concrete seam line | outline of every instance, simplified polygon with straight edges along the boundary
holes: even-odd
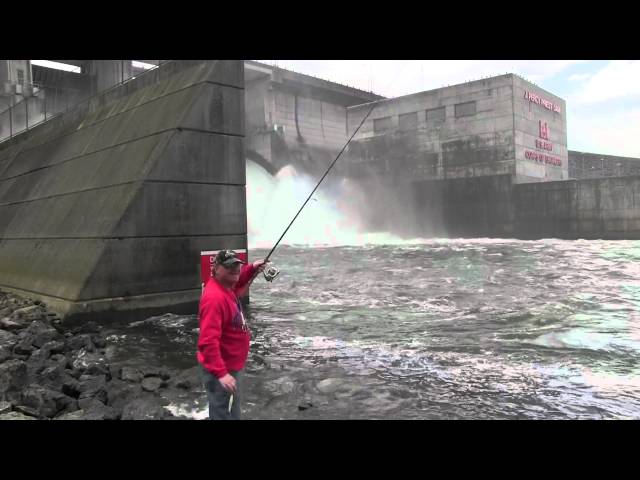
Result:
[[[115,236],[86,236],[66,237],[62,236],[54,237],[3,237],[2,240],[19,241],[61,240],[123,240],[156,238],[160,239],[189,238],[219,237],[224,236],[243,236],[247,234],[246,232],[242,233],[214,233],[192,234],[160,235],[139,235],[135,236],[131,235]]]
[[[116,187],[121,186],[139,183],[166,183],[192,185],[230,186],[233,187],[245,187],[246,184],[211,182],[182,181],[166,180],[153,180],[144,179],[140,180],[135,180],[96,187],[55,194],[43,197],[34,198],[10,202],[0,203],[0,208],[2,207],[21,204],[28,203],[71,195]]]
[[[236,138],[244,138],[244,135],[219,132],[213,131],[192,129],[183,127],[173,127],[168,129],[163,130],[139,137],[117,144],[112,145],[96,150],[90,152],[86,152],[74,157],[61,161],[57,163],[37,168],[12,176],[13,177],[0,178],[0,182],[7,181],[42,170],[64,164],[68,162],[80,159],[80,158],[121,146],[129,143],[133,143],[137,141],[157,135],[160,135],[175,130],[181,130],[194,131],[200,133],[208,133],[214,135],[219,135],[228,136]]]
[[[53,298],[69,302],[73,304],[114,299],[123,298],[140,297],[164,294],[178,292],[201,292],[201,287],[197,287],[184,289],[179,289],[167,291],[163,291],[132,295],[128,297],[100,297],[89,299],[78,299],[74,300],[42,292],[1,284],[0,287],[10,290],[15,290]]]

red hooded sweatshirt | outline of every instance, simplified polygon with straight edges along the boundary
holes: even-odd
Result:
[[[221,378],[231,371],[238,371],[244,367],[249,350],[250,334],[245,322],[241,303],[236,293],[249,281],[255,270],[252,264],[242,265],[240,277],[236,287],[232,290],[227,290],[214,278],[209,279],[200,300],[199,311],[199,318],[200,330],[198,344],[197,358],[200,364],[217,378]]]

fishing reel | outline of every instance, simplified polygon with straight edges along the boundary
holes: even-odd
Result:
[[[279,269],[272,265],[266,267],[263,271],[263,275],[265,279],[267,282],[271,282],[279,275],[280,271]]]

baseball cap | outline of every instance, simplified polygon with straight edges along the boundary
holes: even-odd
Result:
[[[237,253],[232,250],[222,250],[215,256],[215,263],[221,265],[225,267],[231,267],[237,263],[244,264],[246,263],[239,258],[238,259]]]

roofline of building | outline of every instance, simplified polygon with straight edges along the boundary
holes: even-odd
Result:
[[[530,81],[514,73],[508,73],[504,74],[483,78],[437,88],[430,89],[395,97],[385,98],[378,100],[348,107],[348,109],[357,109],[372,105],[373,104],[381,104],[402,99],[406,99],[414,96],[417,97],[426,94],[461,86],[482,82],[487,80],[491,80],[503,77],[509,78],[510,77],[517,77],[548,94],[564,102],[564,99],[550,92]]]
[[[342,90],[344,94],[349,94],[355,96],[361,96],[377,98],[377,100],[385,99],[387,98],[372,91],[367,91],[322,78],[301,73],[296,71],[251,60],[245,60],[244,63],[260,68],[266,68],[272,70],[290,73],[300,77],[303,79],[308,79],[315,82],[323,82],[327,87],[331,87]]]

